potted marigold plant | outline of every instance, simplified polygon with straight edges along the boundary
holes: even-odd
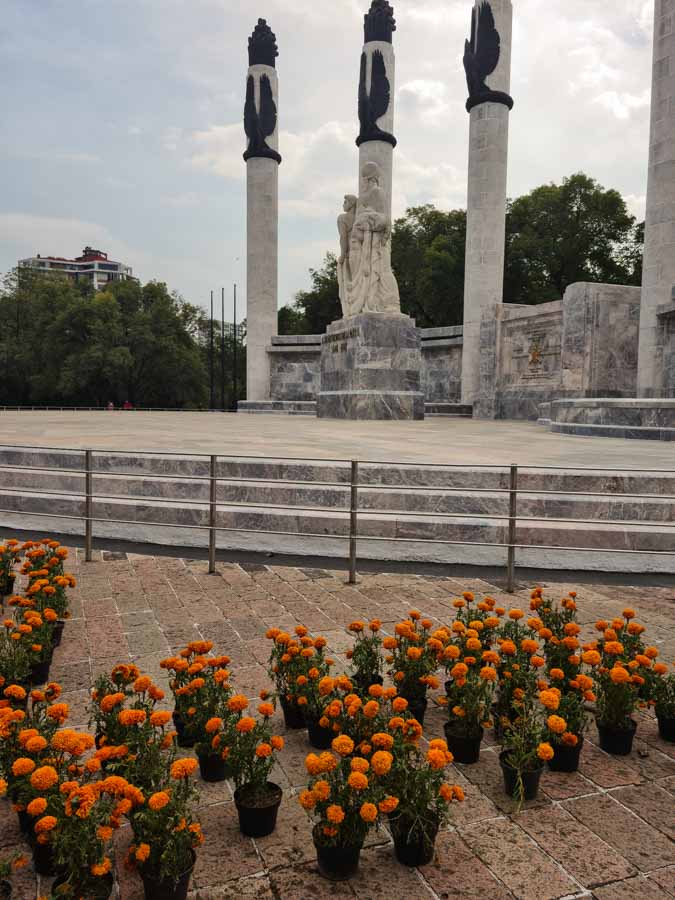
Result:
[[[55,812],[57,823],[53,831],[54,854],[60,871],[51,889],[54,898],[90,898],[94,900],[107,900],[113,888],[112,862],[109,853],[109,847],[114,831],[120,824],[120,816],[129,806],[140,805],[144,800],[142,793],[119,776],[111,776],[101,781],[89,782],[85,781],[65,783],[60,789],[61,805]]]
[[[0,859],[0,900],[10,900],[12,893],[12,886],[10,880],[13,871],[17,870],[26,866],[27,860],[25,856],[18,852],[15,852],[10,855]]]
[[[654,706],[658,724],[659,735],[664,740],[671,743],[675,743],[675,673],[669,673],[666,664],[656,663],[651,670],[650,687],[650,703]]]
[[[391,724],[405,729],[405,733],[413,738],[422,735],[422,726],[412,715],[408,701],[404,698],[397,695],[397,688],[372,685],[368,690],[368,695],[364,698],[353,692],[351,681],[344,675],[335,677],[333,691],[326,696],[327,702],[322,723],[336,734],[345,734],[351,738],[359,753],[366,755],[371,751],[370,742],[373,734],[384,730]]]
[[[283,792],[278,785],[270,781],[269,777],[275,762],[275,753],[283,749],[284,741],[282,737],[272,734],[270,719],[276,709],[272,702],[266,701],[258,705],[259,720],[243,714],[248,705],[246,698],[236,694],[230,701],[230,707],[237,717],[226,739],[228,746],[228,760],[231,766],[236,787],[234,798],[239,818],[240,830],[248,837],[262,837],[270,834],[274,831]]]
[[[173,719],[177,734],[178,746],[185,748],[193,747],[197,740],[197,734],[192,722],[197,710],[193,697],[202,686],[201,674],[209,659],[207,655],[213,648],[212,641],[193,641],[177,655],[160,661],[160,667],[172,673],[170,684],[175,704]]]
[[[428,688],[438,689],[439,681],[433,673],[437,668],[443,643],[431,636],[432,621],[421,618],[421,614],[414,610],[409,613],[409,618],[395,625],[396,637],[384,638],[383,645],[390,653],[391,675],[401,696],[408,700],[411,712],[419,722],[423,725],[427,702],[426,693]]]
[[[633,715],[639,704],[641,688],[647,683],[645,677],[638,673],[642,662],[649,663],[658,656],[658,650],[652,647],[644,648],[640,637],[642,626],[632,621],[636,613],[627,608],[622,619],[615,619],[611,624],[603,621],[596,622],[596,629],[602,632],[601,638],[587,645],[582,654],[583,663],[591,667],[596,689],[596,718],[601,748],[612,755],[628,755],[631,751],[637,724]]]
[[[310,665],[306,674],[297,675],[295,688],[298,706],[300,706],[307,729],[310,745],[318,749],[328,749],[334,735],[325,717],[324,712],[328,696],[333,689],[334,681],[329,675],[330,667],[322,646],[316,652],[315,656],[309,658]]]
[[[0,607],[5,597],[12,594],[16,577],[13,571],[15,564],[21,553],[17,540],[9,539],[0,545]]]
[[[313,664],[313,658],[316,651],[322,652],[326,644],[325,638],[319,637],[315,640],[310,637],[306,626],[300,625],[295,628],[295,637],[277,628],[267,630],[266,637],[273,641],[269,659],[269,673],[275,684],[284,717],[286,727],[290,729],[300,729],[305,727],[303,703],[299,702],[298,687],[298,678],[306,675]]]
[[[190,758],[175,760],[165,772],[165,778],[161,788],[146,798],[146,802],[134,810],[130,817],[134,840],[129,849],[127,859],[128,865],[137,868],[143,882],[146,900],[185,900],[196,859],[195,849],[203,842],[200,824],[193,818],[193,806],[199,795],[190,780],[197,769],[197,761]]]
[[[457,762],[471,764],[478,762],[484,730],[483,726],[489,716],[498,674],[495,666],[499,661],[499,655],[493,650],[484,650],[476,629],[467,629],[459,643],[460,655],[450,671],[451,679],[446,687],[446,698],[442,698],[442,702],[447,703],[448,719],[444,726],[447,743]]]
[[[562,772],[574,772],[578,770],[580,755],[584,742],[584,733],[587,726],[588,716],[586,704],[595,701],[596,697],[592,690],[593,680],[579,671],[577,666],[576,672],[572,672],[573,677],[568,678],[564,670],[556,668],[549,669],[550,684],[560,692],[558,709],[556,713],[547,717],[544,739],[554,748],[554,757],[546,762],[550,770]]]
[[[383,675],[382,638],[380,633],[382,625],[381,620],[373,619],[367,624],[361,621],[354,621],[348,625],[348,630],[354,637],[353,647],[347,651],[346,656],[351,662],[352,669],[350,676],[357,691],[363,694],[367,692],[369,687],[374,684],[383,684]]]
[[[527,691],[520,700],[516,700],[518,716],[505,727],[500,758],[506,793],[516,799],[519,808],[524,801],[534,800],[538,793],[539,783],[545,762],[552,759],[554,755],[553,747],[545,740],[546,728],[544,721],[546,711],[555,712],[560,708],[560,691],[554,688],[548,688],[539,692]]]
[[[391,751],[392,765],[384,780],[389,796],[386,804],[397,860],[410,867],[425,865],[433,860],[436,837],[440,827],[448,821],[450,804],[465,799],[460,786],[451,786],[445,782],[445,769],[453,760],[453,754],[449,752],[447,743],[439,739],[432,739],[426,752],[420,749],[416,741],[409,740],[399,728],[392,733],[374,734],[372,741],[373,747],[378,748],[373,754],[371,762],[376,769],[378,756]]]
[[[360,854],[368,830],[377,824],[381,811],[380,804],[387,800],[386,790],[381,782],[391,768],[393,757],[389,751],[377,751],[369,761],[365,756],[354,756],[355,744],[348,735],[340,735],[332,741],[333,752],[326,751],[318,755],[311,753],[306,757],[306,767],[311,777],[308,789],[300,794],[299,801],[305,810],[311,813],[314,821],[313,838],[317,853],[319,871],[325,877],[334,881],[346,880],[354,875],[358,869]],[[383,809],[393,809],[393,801]]]
[[[0,631],[0,686],[12,684],[24,685],[28,683],[30,672],[30,657],[28,647],[14,621],[7,617],[3,622],[3,627]]]

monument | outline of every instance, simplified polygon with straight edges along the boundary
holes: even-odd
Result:
[[[270,370],[267,347],[277,331],[278,311],[278,167],[282,160],[278,150],[278,81],[275,64],[278,51],[274,34],[264,19],[259,19],[248,43],[249,63],[244,114],[244,123],[248,146],[244,154],[247,170],[247,401],[264,401],[270,397]]]
[[[655,0],[654,43],[652,82],[651,117],[643,273],[638,360],[638,397],[675,397],[675,350],[673,338],[675,334],[675,309],[670,301],[675,280],[675,6],[672,0]]]
[[[371,419],[424,419],[424,396],[421,389],[421,342],[414,321],[401,313],[398,286],[391,267],[391,212],[394,135],[394,57],[392,37],[395,26],[393,10],[387,0],[374,0],[364,20],[365,41],[361,57],[358,102],[360,132],[356,142],[359,147],[359,194],[344,196],[343,212],[338,219],[340,250],[338,262],[338,279],[343,318],[331,324],[322,339],[320,371],[321,383],[317,401],[317,416],[324,418]]]
[[[474,405],[474,415],[492,417],[494,413],[488,401],[485,405],[479,397],[481,367],[480,336],[482,315],[487,308],[503,302],[503,289],[509,114],[514,102],[510,96],[512,9],[511,0],[476,0],[472,13],[470,39],[465,42],[464,64],[469,94],[466,106],[470,119],[463,336],[462,375],[462,403]]]

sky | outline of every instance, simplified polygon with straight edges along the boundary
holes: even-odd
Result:
[[[36,254],[74,257],[89,243],[131,266],[141,281],[160,280],[195,304],[208,305],[210,291],[226,286],[226,319],[232,319],[232,283],[239,283],[239,317],[245,314],[246,213],[243,114],[248,38],[259,16],[267,19],[279,41],[280,139],[279,306],[291,302],[296,291],[309,287],[309,274],[337,244],[336,220],[345,193],[357,192],[356,101],[365,0],[0,0],[0,81],[4,85],[0,129],[0,273],[12,269],[18,259]],[[514,16],[508,194],[513,197],[581,170],[622,192],[635,216],[643,215],[646,189],[654,0],[513,0]],[[401,0],[395,2],[396,108],[393,215],[429,202],[443,209],[465,207],[469,120],[462,58],[473,0]]]

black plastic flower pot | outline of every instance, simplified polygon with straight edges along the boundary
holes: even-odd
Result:
[[[22,833],[27,836],[30,843],[35,837],[33,826],[36,820],[24,810],[19,810],[17,814],[20,829]]]
[[[420,820],[412,821],[404,817],[396,817],[390,823],[396,857],[398,861],[407,866],[412,867],[422,866],[431,863],[434,857],[436,840],[439,828],[438,819],[427,820],[422,826]]]
[[[235,804],[238,812],[241,833],[249,837],[256,838],[264,837],[272,833],[276,826],[277,816],[283,792],[279,786],[271,782],[266,782],[267,792],[261,796],[252,793],[247,785],[237,788],[234,795]]]
[[[32,665],[30,671],[30,681],[31,685],[41,685],[46,683],[49,679],[50,661],[46,660]]]
[[[10,900],[12,893],[12,887],[10,883],[4,880],[0,880],[0,900]]]
[[[172,716],[177,736],[177,743],[180,748],[193,748],[196,741],[196,738],[187,731],[185,723],[180,713],[174,710]]]
[[[513,797],[520,802],[529,801],[536,799],[538,792],[541,777],[544,767],[543,765],[536,769],[522,772],[520,777],[517,769],[510,765],[508,761],[508,751],[502,751],[499,757],[504,779],[505,792],[509,796]]]
[[[578,770],[581,751],[583,747],[584,741],[584,737],[579,737],[576,746],[570,746],[563,744],[554,744],[554,757],[546,763],[550,771],[569,773],[575,772]]]
[[[140,868],[140,873],[144,888],[145,900],[186,900],[192,875],[194,869],[196,857],[195,852],[191,850],[192,861],[190,867],[176,880],[161,877],[147,869]]]
[[[454,684],[454,679],[450,679],[445,681],[444,686],[445,691],[447,696],[451,695]]]
[[[658,716],[657,714],[658,727],[658,731],[661,738],[666,741],[671,743],[675,743],[675,717],[671,716],[672,717]]]
[[[60,646],[62,639],[65,624],[65,620],[60,619],[56,621],[53,627],[52,634],[52,643],[54,648]]]
[[[427,698],[423,696],[406,697],[402,694],[401,696],[408,700],[408,709],[414,718],[422,725],[423,725],[428,702]]]
[[[212,783],[221,782],[232,776],[232,771],[226,760],[222,758],[222,754],[205,754],[197,753],[201,777],[206,782]]]
[[[313,838],[316,850],[319,872],[323,877],[332,881],[345,881],[355,876],[358,870],[362,844],[347,846],[324,846],[320,840],[321,826],[316,825],[313,831]]]
[[[305,718],[301,707],[294,701],[290,701],[283,695],[279,698],[282,709],[286,728],[292,730],[298,730],[305,728]]]
[[[623,756],[629,755],[632,749],[633,741],[637,728],[637,724],[634,720],[630,720],[630,727],[622,729],[597,723],[601,749],[609,754]]]
[[[335,734],[331,728],[322,727],[317,719],[306,718],[306,722],[309,741],[311,746],[316,749],[323,750],[329,749]]]
[[[454,761],[463,764],[474,764],[478,762],[480,755],[480,748],[484,732],[482,726],[475,735],[470,736],[460,735],[453,733],[451,723],[444,723],[444,730],[448,748],[454,757]]]
[[[69,897],[85,897],[89,900],[108,900],[112,892],[114,882],[112,874],[108,874],[100,877],[92,876],[83,884],[82,883],[70,881],[67,875],[64,874],[57,877],[52,884],[51,892],[54,897],[61,896],[58,889],[63,886],[68,885],[68,889],[64,896]]]
[[[56,865],[53,846],[50,843],[42,844],[36,841],[32,846],[33,862],[34,868],[36,873],[43,876],[50,877],[59,874],[58,868]]]

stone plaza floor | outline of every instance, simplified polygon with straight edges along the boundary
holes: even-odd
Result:
[[[285,459],[329,459],[467,465],[581,466],[632,469],[675,469],[674,451],[668,442],[556,435],[533,422],[473,420],[469,418],[427,418],[424,422],[328,420],[302,416],[176,412],[106,411],[86,412],[0,411],[0,441],[4,444],[65,448],[236,455],[242,458],[260,456]]]
[[[295,797],[306,781],[304,758],[309,749],[305,732],[290,732],[273,777],[285,790],[275,834],[255,842],[240,835],[229,783],[210,785],[198,780],[204,839],[193,878],[190,900],[277,900],[355,898],[362,900],[461,900],[465,898],[539,900],[579,897],[615,900],[675,898],[675,745],[660,741],[653,716],[641,712],[634,752],[627,758],[610,757],[599,749],[593,729],[583,749],[579,772],[571,775],[544,773],[540,798],[516,814],[503,789],[497,750],[488,735],[477,766],[452,766],[449,780],[464,786],[466,802],[454,807],[452,825],[439,835],[435,862],[417,871],[396,863],[388,834],[382,830],[368,839],[358,877],[346,884],[330,884],[317,874],[310,824]],[[158,667],[161,659],[194,638],[213,639],[217,650],[231,656],[236,689],[253,699],[269,683],[265,666],[270,645],[263,634],[271,624],[290,629],[300,623],[327,637],[339,670],[350,642],[344,627],[356,617],[379,617],[386,632],[413,607],[440,624],[453,618],[452,599],[464,590],[490,594],[505,605],[527,608],[531,585],[521,584],[515,597],[484,581],[397,575],[365,575],[356,588],[346,585],[340,573],[324,570],[219,563],[216,576],[208,576],[206,562],[98,551],[94,563],[84,563],[80,550],[72,550],[69,568],[79,579],[72,596],[72,615],[54,659],[51,677],[61,683],[72,712],[69,725],[86,727],[88,694],[94,675],[129,659],[166,687],[166,673]],[[589,638],[596,618],[611,618],[630,603],[666,662],[675,659],[675,589],[543,583],[547,594],[562,595],[575,587],[583,638]],[[129,839],[128,828],[118,833],[117,871],[121,900],[143,900],[142,882],[119,863]],[[0,802],[0,853],[21,843],[16,817],[5,799]],[[37,884],[30,867],[16,874],[14,897],[26,900],[48,892],[49,880]],[[424,730],[428,738],[442,736],[443,711],[430,705]]]

